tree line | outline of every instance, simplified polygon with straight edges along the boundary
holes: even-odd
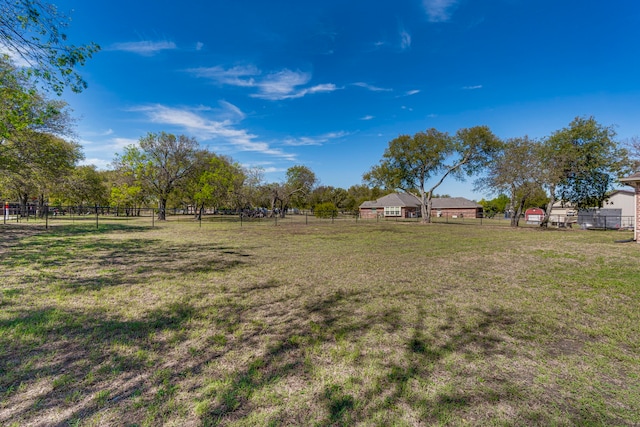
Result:
[[[148,134],[116,156],[111,170],[99,171],[93,166],[77,166],[83,156],[80,145],[73,140],[73,120],[64,101],[47,98],[49,91],[60,95],[65,88],[80,93],[87,85],[76,70],[101,48],[95,43],[77,46],[69,42],[64,32],[69,20],[50,3],[39,0],[0,0],[0,44],[28,63],[28,67],[17,68],[7,54],[0,55],[0,189],[2,198],[19,200],[22,213],[35,199],[41,213],[45,204],[84,206],[115,205],[134,215],[142,206],[157,205],[159,219],[165,219],[168,207],[188,207],[199,217],[207,209],[223,207],[241,211],[269,207],[269,211],[284,216],[289,208],[315,209],[320,213],[333,215],[337,210],[356,211],[363,201],[376,199],[392,191],[407,191],[419,196],[423,222],[431,221],[431,206],[435,191],[445,180],[473,178],[475,190],[497,194],[495,200],[482,201],[489,212],[511,209],[512,225],[516,226],[524,209],[531,205],[546,205],[545,225],[555,200],[567,201],[577,208],[600,207],[620,176],[638,169],[640,143],[636,138],[624,146],[617,141],[614,127],[600,124],[592,117],[576,117],[568,126],[538,140],[526,136],[501,140],[486,126],[463,128],[451,134],[432,128],[412,135],[401,135],[390,141],[379,162],[363,175],[363,184],[344,189],[320,185],[313,171],[301,164],[288,168],[284,181],[267,183],[260,168],[243,168],[232,159],[200,148],[198,142],[192,137],[161,132]]]
[[[568,126],[538,140],[526,136],[500,140],[486,125],[460,129],[453,135],[432,128],[414,135],[401,135],[390,142],[379,163],[363,175],[366,182],[379,185],[386,189],[395,189],[416,194],[420,197],[423,222],[431,222],[431,201],[435,190],[449,177],[462,180],[466,177],[473,177],[475,190],[498,194],[497,198],[485,204],[495,211],[511,210],[511,225],[516,226],[527,205],[546,205],[546,213],[542,225],[548,224],[552,205],[559,200],[570,203],[578,209],[600,207],[621,176],[628,173],[637,166],[626,147],[617,141],[614,126],[604,126],[591,117],[576,117]],[[637,150],[640,146],[634,139],[631,146]]]

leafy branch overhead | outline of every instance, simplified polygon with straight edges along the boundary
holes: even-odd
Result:
[[[75,45],[69,42],[65,29],[69,26],[70,19],[54,5],[42,0],[0,0],[0,48],[15,57],[20,59],[28,64],[26,71],[27,75],[41,81],[55,92],[60,95],[66,87],[75,92],[80,92],[86,88],[87,84],[76,69],[81,66],[96,53],[101,49],[98,44],[92,42],[85,45]]]

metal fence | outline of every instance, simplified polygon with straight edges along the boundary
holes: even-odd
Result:
[[[312,211],[296,210],[283,216],[266,210],[206,210],[200,216],[192,209],[171,208],[166,210],[166,221],[171,222],[193,223],[200,227],[215,224],[235,224],[239,227],[265,225],[281,226],[290,225],[313,225],[359,223],[365,224],[380,223],[414,223],[422,221],[421,217],[409,218],[379,216],[371,219],[362,219],[357,213],[341,212],[327,218],[316,217]],[[135,222],[137,226],[147,226],[154,227],[159,224],[157,219],[158,209],[149,207],[89,206],[46,206],[42,208],[32,205],[21,208],[16,203],[5,204],[2,223],[7,224],[31,222],[47,226],[57,224],[93,224],[97,227],[106,222]],[[594,215],[589,217],[582,215],[577,225],[585,229],[634,229],[634,217]],[[432,216],[431,223],[485,226],[495,226],[510,227],[510,219],[501,217],[487,218],[472,218],[460,215]],[[540,227],[536,224],[526,224],[523,218],[520,222],[520,227]]]

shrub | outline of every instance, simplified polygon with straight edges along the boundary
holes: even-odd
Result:
[[[319,218],[331,218],[337,216],[338,211],[336,205],[331,202],[325,202],[319,204],[315,206],[314,211],[315,216]]]

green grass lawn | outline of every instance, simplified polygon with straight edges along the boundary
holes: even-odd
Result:
[[[0,425],[148,425],[233,425],[359,425],[366,426],[495,425],[506,426],[551,425],[640,425],[640,244],[613,242],[632,237],[630,232],[520,229],[462,224],[432,224],[341,221],[260,223],[219,222],[202,224],[172,221],[151,227],[147,221],[102,221],[97,230],[94,222],[56,223],[46,231],[40,223],[0,226]]]

